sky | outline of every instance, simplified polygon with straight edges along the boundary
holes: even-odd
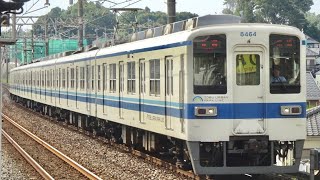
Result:
[[[199,15],[216,14],[221,14],[223,8],[224,8],[223,4],[223,0],[176,0],[176,11],[179,12],[185,11],[195,13]],[[161,11],[166,12],[167,10],[166,0],[132,0],[129,2],[133,2],[140,1],[127,7],[134,8],[142,8],[149,7],[153,11]],[[42,15],[48,12],[51,8],[59,6],[60,8],[65,9],[69,6],[69,0],[49,0],[51,4],[49,8],[32,13],[26,14],[27,15]],[[35,2],[40,1],[36,5],[36,7],[32,8],[34,10],[42,7],[46,0],[31,0],[25,4],[25,10],[28,10]],[[114,7],[122,8],[130,3],[124,3]],[[108,1],[118,2],[130,1],[128,0],[108,0]],[[107,7],[110,7],[114,4],[106,2],[103,4]],[[75,4],[78,0],[74,0]],[[96,0],[89,0],[92,1]]]
[[[185,11],[198,14],[199,16],[210,14],[220,14],[225,7],[223,4],[224,0],[176,0],[176,11],[181,12]],[[167,10],[166,0],[106,0],[104,4],[106,7],[110,7],[113,5],[110,1],[119,3],[122,2],[127,2],[114,7],[122,8],[130,3],[138,2],[134,4],[127,7],[134,8],[144,8],[147,6],[153,11],[161,11],[166,12]],[[30,13],[24,14],[30,16],[28,15],[38,16],[43,15],[50,11],[50,9],[58,6],[63,9],[67,9],[69,5],[69,0],[49,0],[50,6],[47,8]],[[28,10],[33,11],[43,7],[46,0],[31,0],[23,6],[26,12]],[[320,0],[313,0],[314,4],[311,8],[311,12],[318,14],[320,14]],[[75,4],[78,0],[73,0]],[[32,6],[33,4],[37,4],[33,7]],[[89,0],[92,1],[97,1],[95,0]]]

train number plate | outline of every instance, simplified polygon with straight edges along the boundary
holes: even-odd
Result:
[[[240,32],[240,36],[242,37],[246,36],[249,37],[256,36],[256,32]]]

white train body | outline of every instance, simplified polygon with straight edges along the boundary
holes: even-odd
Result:
[[[250,173],[297,172],[301,155],[303,142],[306,137],[306,124],[305,37],[298,29],[286,26],[261,24],[220,24],[192,28],[188,30],[77,54],[17,67],[10,72],[11,95],[27,101],[49,107],[96,118],[103,121],[117,123],[126,127],[132,127],[153,134],[158,134],[185,142],[184,149],[190,157],[183,160],[190,160],[195,172],[199,174],[231,174]],[[292,149],[296,149],[291,158],[295,158],[295,164],[288,166],[274,166],[276,155],[281,157]],[[284,77],[287,82],[272,84],[272,70],[279,68],[285,73]],[[148,149],[146,143],[152,144],[155,140],[146,141],[144,135],[143,146]],[[126,130],[122,130],[122,137],[126,143],[131,139],[125,137]]]

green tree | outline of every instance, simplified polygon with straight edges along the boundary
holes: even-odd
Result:
[[[313,5],[313,1],[311,0],[258,0],[254,0],[256,4],[255,13],[259,17],[259,21],[268,22],[268,23],[277,24],[285,24],[295,26],[301,29],[306,21],[304,14],[310,10],[312,5]]]
[[[238,2],[238,0],[225,0],[223,4],[227,7],[224,9],[223,9],[222,13],[225,14],[234,14],[237,8]]]
[[[118,16],[119,21],[118,36],[119,40],[123,40],[127,38],[130,33],[132,33],[133,26],[137,25],[137,30],[140,31],[153,27],[155,27],[167,24],[167,17],[166,13],[158,11],[153,13],[147,6],[144,10],[139,11],[135,13],[129,12],[123,12],[116,14],[110,12],[110,10],[101,5],[102,4],[98,2],[94,2],[84,1],[84,20],[86,36],[85,38],[88,39],[90,44],[90,36],[92,41],[95,37],[96,29],[100,29],[97,34],[101,37],[103,32],[101,29],[107,29],[107,33],[113,33],[114,26],[116,25],[116,16]],[[54,8],[46,15],[39,18],[39,20],[43,20],[46,18],[56,19],[60,19],[63,21],[68,21],[68,19],[73,19],[76,23],[78,20],[78,4],[71,5],[67,10],[63,10],[59,8]],[[54,28],[50,28],[50,32],[52,33],[60,34],[60,38],[68,38],[74,35],[78,34],[77,24],[59,24]],[[191,18],[199,15],[193,13],[187,12],[180,12],[176,14],[176,20],[179,21]],[[38,34],[44,34],[44,30],[39,26],[35,26],[34,28]],[[135,22],[135,15],[137,18],[137,22]],[[54,32],[58,29],[58,32]]]
[[[244,22],[259,22],[277,24],[285,24],[295,26],[299,28],[303,28],[306,21],[304,14],[309,11],[313,4],[313,0],[225,0],[224,4],[227,8],[223,12],[227,14],[231,14],[240,15],[243,17]]]
[[[103,33],[102,29],[107,29],[108,31],[107,33],[113,31],[113,27],[115,23],[115,15],[106,8],[99,3],[89,2],[85,1],[83,2],[84,12],[84,22],[85,26],[86,38],[95,38],[96,28],[101,30],[97,32],[100,37]],[[40,17],[38,21],[44,21],[44,19],[49,18],[59,21],[59,17],[62,20],[60,21],[71,22],[67,19],[71,19],[77,23],[73,24],[63,24],[55,23],[55,28],[49,29],[49,33],[53,33],[68,34],[68,36],[62,36],[63,39],[74,34],[78,34],[78,29],[76,28],[78,20],[78,4],[71,5],[67,10],[63,10],[58,7],[54,8],[46,15]],[[34,28],[38,34],[44,34],[44,29],[37,25],[35,25]],[[52,32],[58,29],[58,32]],[[49,24],[53,22],[49,21]],[[51,25],[50,27],[53,27],[52,23]],[[68,33],[62,33],[66,31]]]
[[[188,19],[195,17],[199,16],[198,15],[194,13],[186,12],[180,12],[176,13],[176,21],[180,21]]]
[[[320,41],[320,14],[316,15],[315,13],[306,13],[306,19],[309,20],[305,23],[304,28],[305,33],[307,34],[318,41]]]
[[[316,29],[319,29],[320,31],[320,14],[316,15],[315,13],[308,13],[310,12],[306,13],[306,18],[310,24],[312,24],[318,28]]]

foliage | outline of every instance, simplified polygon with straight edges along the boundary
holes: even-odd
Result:
[[[308,13],[310,12],[306,13],[306,18],[310,24],[313,24],[316,28],[320,30],[320,14],[316,15],[315,13]]]
[[[261,23],[282,24],[294,26],[300,29],[304,29],[305,32],[312,37],[320,41],[320,15],[317,16],[308,12],[313,4],[313,0],[224,0],[224,4],[226,7],[223,11],[224,14],[232,14],[241,16],[243,18],[243,22],[256,22]]]
[[[86,38],[95,38],[97,29],[98,36],[102,36],[104,33],[108,34],[112,34],[116,25],[116,17],[117,15],[119,20],[119,24],[118,36],[120,36],[120,40],[125,38],[129,33],[132,33],[132,27],[136,25],[135,18],[135,14],[137,18],[137,30],[144,30],[148,28],[163,25],[167,23],[167,17],[166,13],[158,11],[157,12],[153,12],[147,7],[143,10],[136,13],[129,12],[125,12],[114,14],[108,9],[103,6],[98,2],[94,3],[92,2],[84,1],[84,18],[85,26]],[[76,27],[78,23],[78,4],[75,4],[71,6],[65,11],[58,7],[54,8],[46,15],[39,18],[38,22],[43,22],[47,18],[56,19],[56,21],[67,22],[66,24],[62,24],[56,23],[56,27],[50,26],[49,30],[49,34],[60,35],[60,38],[69,38],[79,33]],[[176,14],[176,20],[178,21],[198,16],[199,15],[188,12],[181,12]],[[34,27],[36,34],[44,34],[44,29],[42,24],[42,29],[39,25],[35,25]],[[73,23],[69,20],[72,19]],[[61,33],[66,32],[68,33]]]
[[[83,14],[85,27],[85,32],[88,37],[95,37],[96,29],[102,29],[97,33],[100,37],[106,29],[111,32],[115,23],[115,15],[106,8],[97,3],[89,2],[85,1],[83,2],[84,12],[84,16]],[[68,36],[61,36],[61,38],[72,37],[72,35],[77,34],[78,14],[78,4],[74,4],[73,6],[69,6],[67,10],[63,10],[58,7],[54,8],[46,15],[40,17],[38,21],[40,22],[46,20],[44,19],[49,18],[53,19],[57,22],[66,22],[65,24],[61,23],[55,23],[56,26],[52,26],[52,22],[49,21],[49,33],[57,35],[58,34],[62,35],[61,31],[62,32],[69,32],[65,34]],[[44,28],[39,26],[34,26],[34,28],[38,34],[44,34]]]
[[[138,30],[139,31],[154,27],[155,27],[167,24],[167,17],[166,13],[158,11],[156,12],[151,12],[149,8],[147,7],[146,6],[145,10],[139,11],[135,14],[131,12],[125,12],[121,13],[119,19],[121,26],[120,28],[122,28],[126,31],[119,31],[120,39],[124,39],[128,34],[132,33],[132,28],[136,21]],[[193,13],[187,12],[178,12],[180,13],[176,13],[176,21],[179,21],[187,19],[198,16],[198,15]],[[135,20],[135,15],[137,19]]]

